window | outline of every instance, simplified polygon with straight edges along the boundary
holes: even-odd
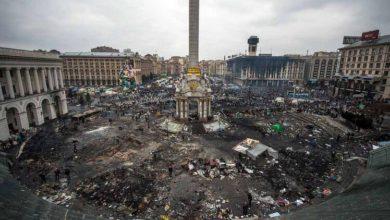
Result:
[[[380,66],[380,63],[377,63],[376,66],[376,68],[380,68],[381,64]]]
[[[375,75],[379,75],[379,71],[375,71]]]
[[[388,71],[384,71],[384,76],[388,76]]]
[[[365,56],[364,59],[364,61],[368,61],[368,56]]]
[[[371,63],[370,62],[369,68],[373,68],[373,65],[375,64]]]

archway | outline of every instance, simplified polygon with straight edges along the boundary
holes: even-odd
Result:
[[[29,103],[26,107],[27,116],[29,125],[30,127],[32,126],[36,126],[38,123],[38,118],[37,111],[36,107],[34,103]]]
[[[6,116],[9,130],[10,134],[17,133],[17,132],[22,130],[21,127],[21,122],[18,109],[14,107],[12,107],[6,110]]]
[[[42,105],[42,111],[43,117],[45,122],[50,120],[51,110],[50,101],[48,99],[44,99],[42,102],[41,107]]]
[[[194,99],[189,99],[188,102],[189,102],[188,111],[189,117],[192,119],[198,120],[199,119],[198,108],[199,104],[198,100]]]

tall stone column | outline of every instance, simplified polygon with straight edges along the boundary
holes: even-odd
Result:
[[[188,119],[189,115],[189,100],[187,100],[189,99],[185,100],[185,119]]]
[[[4,99],[4,97],[2,89],[1,82],[0,83],[0,101],[3,101]]]
[[[58,75],[57,68],[54,68],[54,73],[53,71],[54,75],[54,87],[57,91],[59,88],[59,84],[58,79],[59,79]]]
[[[21,77],[20,69],[19,67],[17,68],[16,69],[17,84],[19,91],[19,95],[23,97],[25,96],[25,93],[22,80]]]
[[[10,98],[12,99],[16,97],[15,96],[13,85],[10,69],[11,68],[6,68],[6,77],[8,89]]]
[[[48,90],[46,82],[45,71],[46,71],[45,68],[42,68],[41,71],[41,76],[42,84],[44,92],[47,92]]]
[[[59,84],[61,89],[64,88],[64,84],[63,79],[62,69],[60,68],[58,68],[59,78]]]
[[[202,120],[203,118],[203,101],[201,100],[200,99],[198,103],[199,110],[198,108],[199,119]]]
[[[210,99],[208,100],[209,106],[208,104],[209,111],[208,112],[208,116],[212,116],[211,107],[211,100]]]
[[[27,84],[27,89],[30,95],[34,94],[33,93],[32,84],[29,70],[31,69],[27,68],[26,67],[25,72]]]
[[[204,104],[203,115],[204,119],[206,119],[207,121],[208,113],[207,115],[208,109],[208,104],[207,100],[203,100]]]
[[[180,116],[179,115],[179,102],[180,101],[176,100],[176,117]]]
[[[190,67],[196,67],[198,66],[199,54],[199,0],[189,0],[189,57]]]
[[[38,69],[35,67],[33,68],[34,80],[36,91],[37,93],[41,93],[41,89],[39,79],[38,73]]]
[[[47,71],[48,78],[49,84],[49,90],[52,91],[53,89],[53,79],[51,71],[51,68],[48,68]]]
[[[186,108],[185,104],[186,106],[186,102],[187,101],[183,100],[181,102],[181,108],[182,106],[181,111],[182,115],[181,118],[184,119],[186,118]]]

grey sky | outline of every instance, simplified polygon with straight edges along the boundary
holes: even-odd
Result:
[[[96,46],[105,45],[120,49],[129,48],[142,54],[156,53],[167,58],[174,55],[186,56],[188,49],[188,0],[0,0],[0,46],[25,49],[57,49],[62,52],[77,51],[87,51]],[[217,59],[227,55],[235,54],[246,50],[246,40],[251,35],[259,35],[261,52],[268,53],[272,50],[274,55],[287,54],[305,54],[307,49],[311,52],[320,50],[331,51],[340,47],[343,35],[359,35],[364,31],[376,29],[380,29],[382,34],[390,34],[390,0],[201,0],[200,25],[200,59]]]

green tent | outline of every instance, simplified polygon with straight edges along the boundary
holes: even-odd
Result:
[[[279,123],[277,123],[272,126],[272,130],[275,132],[280,133],[284,131],[284,127]]]
[[[361,102],[358,106],[359,109],[362,110],[365,108],[365,105],[362,103]]]

